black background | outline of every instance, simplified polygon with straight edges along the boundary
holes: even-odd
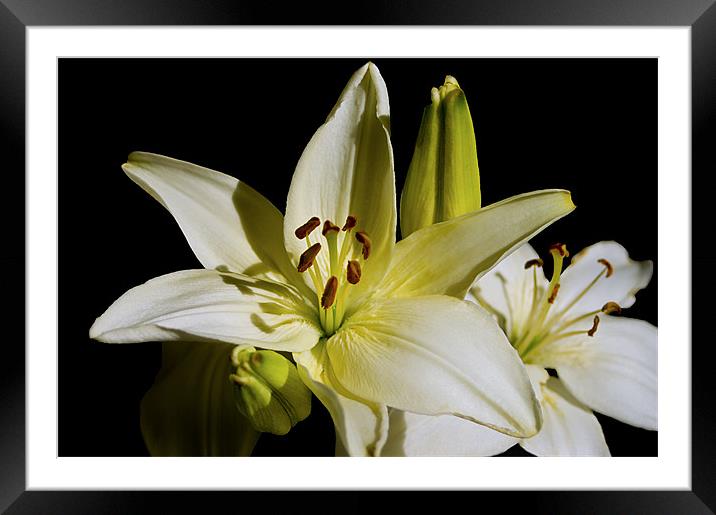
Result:
[[[283,210],[291,175],[306,142],[328,113],[349,77],[366,60],[188,60],[60,59],[59,74],[59,454],[65,456],[146,456],[139,428],[139,403],[160,366],[159,344],[107,345],[87,339],[90,324],[123,292],[151,278],[177,270],[200,267],[174,220],[161,206],[127,178],[120,168],[130,151],[143,150],[167,155],[228,173],[248,183]],[[539,59],[375,59],[386,81],[390,96],[392,136],[399,193],[410,160],[423,106],[428,103],[430,87],[441,84],[445,74],[454,74],[467,94],[476,130],[484,205],[518,193],[552,187],[570,189],[578,209],[536,237],[532,243],[541,253],[552,242],[564,241],[573,252],[600,240],[613,239],[624,245],[634,259],[657,259],[657,60]],[[262,435],[254,455],[332,455],[334,432],[326,411],[315,401],[312,415],[284,437]],[[612,455],[657,455],[657,433],[640,430],[600,416]],[[656,324],[657,275],[626,314]],[[523,454],[516,446],[509,454]]]

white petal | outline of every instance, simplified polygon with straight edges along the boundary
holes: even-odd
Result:
[[[133,152],[122,168],[128,176],[169,210],[179,224],[196,256],[205,268],[225,268],[231,271],[257,277],[263,276],[274,277],[279,273],[289,278],[294,285],[301,282],[296,271],[289,261],[282,243],[283,217],[279,211],[266,199],[247,185],[230,176],[186,162],[151,153]]]
[[[277,283],[234,274],[221,273],[213,270],[191,270],[173,273],[153,279],[128,291],[112,304],[103,315],[96,320],[90,331],[90,338],[109,343],[129,343],[149,341],[191,340],[214,341],[238,344],[242,343],[275,350],[296,351],[307,350],[319,340],[319,329],[312,319],[315,315],[302,302],[295,290]]]
[[[295,264],[306,247],[305,242],[297,239],[293,231],[315,215],[323,222],[326,218],[339,226],[343,225],[348,215],[355,215],[359,221],[356,230],[366,231],[372,241],[371,255],[364,265],[362,278],[351,298],[359,297],[358,291],[369,291],[371,285],[379,281],[385,273],[395,242],[396,220],[396,200],[392,150],[389,135],[389,111],[387,91],[383,80],[376,66],[369,63],[356,72],[351,78],[326,122],[320,127],[306,147],[294,173],[288,197],[284,227],[285,245]],[[317,259],[323,270],[328,270],[328,252],[324,247]],[[314,243],[321,233],[317,229],[312,236]]]
[[[388,434],[388,414],[385,406],[358,399],[344,390],[335,380],[325,350],[325,343],[322,341],[309,351],[293,354],[299,374],[304,382],[329,411],[335,426],[337,439],[336,446],[336,455],[365,456],[379,456]]]
[[[549,375],[546,369],[542,366],[531,364],[525,364],[526,369],[533,389],[539,402],[541,403],[543,399],[542,392],[542,387],[549,380]]]
[[[538,299],[548,284],[542,268],[533,266],[525,270],[525,263],[540,257],[528,243],[520,247],[477,281],[470,290],[466,298],[474,302],[478,302],[489,311],[496,315],[501,325],[507,334],[511,335],[525,324],[532,308],[535,279],[536,273]]]
[[[463,299],[468,289],[474,282],[534,235],[553,222],[571,212],[574,208],[569,192],[561,190],[543,190],[516,196],[454,219],[420,229],[397,244],[394,257],[382,288],[386,295],[403,297],[420,295],[445,294]]]
[[[605,259],[613,266],[613,274],[609,277],[604,276],[582,297],[569,309],[570,316],[576,316],[598,310],[608,301],[614,301],[624,308],[631,306],[635,300],[635,293],[648,285],[652,275],[653,265],[652,261],[633,261],[622,246],[612,241],[604,241],[586,248],[573,257],[570,264],[560,278],[560,290],[553,307],[551,311],[556,313],[569,306],[594,279],[606,269],[598,260]]]
[[[567,341],[558,349],[550,349],[551,366],[555,368],[566,387],[582,402],[596,411],[641,428],[657,430],[657,328],[645,321],[604,315],[593,339],[587,336],[576,337]]]
[[[236,408],[229,376],[232,372],[230,358],[233,345],[195,342],[170,342],[163,344],[162,367],[157,376],[154,383],[141,402],[141,430],[151,456],[249,456],[260,434]]]
[[[418,298],[390,299],[369,306],[354,315],[327,343],[327,351],[337,379],[346,389],[359,397],[407,411],[431,415],[450,414],[465,418],[517,436],[533,435],[539,427],[539,407],[520,359],[490,314],[474,304],[444,296],[431,296]]]
[[[449,415],[429,416],[392,409],[390,413],[390,429],[388,439],[383,449],[382,456],[491,456],[504,452],[519,441],[514,438],[467,420]]]
[[[529,452],[538,456],[611,456],[600,425],[594,414],[571,395],[563,386],[558,379],[551,377],[541,386],[542,394],[543,426],[538,434],[521,442],[522,447]]]

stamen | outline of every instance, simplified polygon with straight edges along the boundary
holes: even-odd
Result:
[[[336,276],[331,276],[328,280],[321,298],[321,306],[325,309],[330,308],[333,304],[335,300],[337,292],[338,286],[338,281]]]
[[[613,273],[614,269],[610,262],[607,260],[603,258],[599,259],[598,258],[598,262],[606,267],[606,278],[610,277]]]
[[[321,243],[316,243],[310,247],[305,251],[301,254],[297,268],[298,272],[304,272],[310,268],[314,261],[317,255],[321,249]]]
[[[538,267],[542,267],[543,265],[543,260],[539,258],[535,258],[537,259],[532,259],[526,262],[524,266],[524,269],[528,269],[533,266]]]
[[[299,239],[304,239],[314,230],[320,225],[320,221],[318,217],[312,217],[304,224],[295,230],[295,236]]]
[[[601,309],[601,311],[606,314],[611,314],[613,313],[620,314],[622,310],[618,303],[612,301],[608,301]]]
[[[325,220],[322,231],[323,236],[326,236],[329,232],[333,231],[338,232],[340,231],[340,228],[329,220]]]
[[[560,288],[560,283],[556,283],[553,288],[551,293],[548,299],[548,304],[553,304],[556,298]]]
[[[587,335],[591,337],[593,337],[596,332],[599,325],[600,319],[598,315],[594,315],[593,325],[591,329],[587,331]]]
[[[559,253],[561,257],[569,257],[569,252],[568,252],[565,244],[559,243],[555,243],[549,247],[550,252],[554,250],[555,251]]]
[[[348,215],[348,216],[344,225],[342,228],[342,231],[349,231],[355,227],[357,223],[357,219],[356,217],[352,215]]]
[[[361,270],[359,262],[356,260],[349,260],[347,267],[347,279],[350,284],[356,284],[360,281],[361,275]]]
[[[355,236],[358,242],[362,244],[362,255],[365,260],[367,260],[370,254],[371,246],[371,241],[367,234],[362,231],[358,231]]]

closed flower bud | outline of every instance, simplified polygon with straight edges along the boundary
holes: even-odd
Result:
[[[431,90],[431,104],[424,109],[421,125],[401,198],[401,230],[403,238],[421,228],[477,210],[481,205],[480,186],[475,137],[471,116],[464,92],[453,77],[447,76],[443,86]]]
[[[232,356],[232,360],[236,370],[231,379],[234,384],[234,397],[237,408],[249,420],[256,430],[281,435],[288,433],[291,428],[310,414],[311,404],[311,394],[301,380],[294,364],[278,353],[268,350],[256,350],[252,347],[237,347]]]

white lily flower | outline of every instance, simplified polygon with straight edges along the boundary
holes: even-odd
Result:
[[[542,261],[530,245],[524,245],[478,281],[467,296],[493,313],[525,364],[542,407],[544,423],[539,433],[531,438],[518,440],[479,426],[470,426],[455,417],[429,417],[413,414],[391,413],[391,435],[383,454],[400,455],[490,455],[500,453],[518,442],[528,452],[541,456],[608,456],[609,452],[601,427],[592,410],[599,412],[631,425],[652,430],[657,430],[657,328],[647,322],[614,315],[635,303],[635,293],[647,285],[652,275],[652,261],[637,262],[630,259],[625,249],[615,242],[601,242],[585,249],[575,256],[562,275],[563,260],[567,255],[564,245],[553,246],[554,273],[551,281],[547,281],[541,269]],[[450,431],[451,437],[435,445],[436,436]],[[554,369],[559,377],[551,377],[546,369]]]
[[[520,359],[486,309],[462,300],[473,281],[524,241],[574,208],[569,193],[559,190],[540,191],[514,197],[453,220],[422,229],[396,244],[396,202],[387,90],[376,66],[369,63],[354,73],[329,116],[309,142],[295,170],[288,197],[285,217],[260,194],[232,177],[185,162],[147,153],[133,153],[123,168],[127,175],[167,208],[176,219],[204,269],[181,271],[159,277],[126,292],[91,326],[90,337],[108,343],[187,340],[230,343],[292,353],[301,378],[330,411],[341,443],[351,455],[378,455],[387,436],[388,406],[426,414],[451,414],[515,436],[532,436],[541,423],[539,407]]]

